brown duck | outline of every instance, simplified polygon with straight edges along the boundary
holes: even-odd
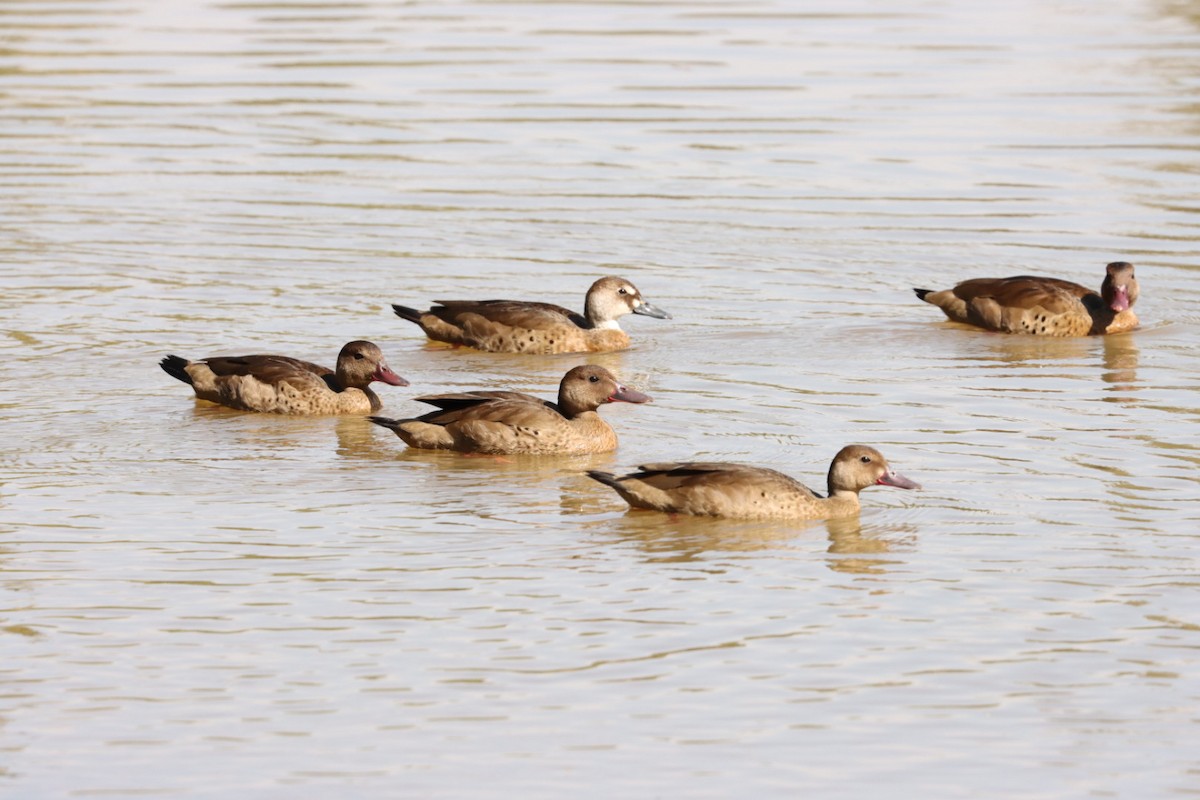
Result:
[[[380,349],[369,341],[353,341],[344,346],[338,356],[336,371],[312,363],[278,355],[255,355],[232,357],[214,357],[191,361],[175,355],[168,355],[160,361],[160,367],[170,375],[192,386],[198,398],[239,410],[296,415],[365,414],[380,410],[382,405],[378,396],[367,387],[373,380],[404,387],[409,383],[389,368]]]
[[[501,300],[467,301],[437,301],[433,307],[424,312],[401,305],[393,305],[396,315],[419,325],[431,339],[490,352],[514,352],[536,354],[615,351],[627,348],[630,342],[628,335],[619,327],[617,319],[630,313],[665,319],[671,318],[668,313],[646,302],[633,284],[619,277],[605,277],[596,281],[587,292],[583,315],[553,304],[536,302]]]
[[[1138,327],[1138,321],[1131,308],[1139,295],[1133,265],[1127,262],[1114,262],[1107,265],[1106,274],[1099,294],[1073,282],[1052,278],[1025,276],[996,279],[983,278],[964,281],[948,290],[913,289],[919,298],[940,308],[949,319],[995,331],[1042,336],[1071,337],[1125,332]]]
[[[919,485],[892,470],[882,455],[876,449],[862,445],[850,445],[843,448],[832,461],[827,477],[828,497],[823,497],[787,475],[771,469],[731,463],[694,462],[668,462],[640,465],[637,471],[619,477],[604,471],[587,471],[590,477],[611,487],[633,507],[683,514],[748,519],[829,519],[856,515],[860,508],[858,493],[864,488],[877,484],[909,489],[920,489]]]
[[[620,385],[609,371],[599,366],[585,365],[570,370],[561,381],[556,403],[517,392],[503,391],[472,391],[415,398],[439,408],[416,419],[399,420],[372,416],[370,420],[393,431],[411,447],[491,454],[587,454],[613,451],[618,443],[613,429],[596,413],[600,405],[612,402],[644,403],[651,400],[648,396]]]

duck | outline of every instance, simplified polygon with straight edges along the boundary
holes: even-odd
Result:
[[[569,370],[561,380],[556,403],[515,391],[482,390],[425,396],[414,398],[439,409],[412,420],[372,416],[368,420],[394,431],[409,447],[497,455],[520,454],[588,454],[609,452],[617,448],[617,435],[596,411],[601,405],[614,402],[645,403],[651,400],[648,395],[621,385],[612,373],[600,366],[584,365]]]
[[[398,316],[419,325],[430,339],[489,352],[545,354],[608,352],[626,349],[630,344],[629,336],[619,326],[618,319],[630,313],[662,319],[670,319],[672,315],[644,300],[639,290],[629,280],[608,275],[595,281],[587,291],[583,315],[550,303],[506,300],[462,301],[441,300],[425,312],[393,303],[393,309]]]
[[[339,353],[335,370],[309,362],[278,355],[217,356],[196,360],[189,360],[176,355],[168,355],[160,361],[160,367],[171,376],[192,386],[197,398],[238,410],[267,413],[299,415],[368,414],[382,409],[380,398],[368,387],[374,380],[394,386],[407,386],[409,382],[389,368],[379,347],[369,341],[359,340],[346,343]]]
[[[893,470],[879,450],[865,445],[856,444],[843,447],[831,462],[827,478],[828,495],[824,497],[784,473],[769,468],[726,462],[668,462],[643,464],[634,472],[619,476],[600,470],[587,470],[587,476],[614,489],[631,507],[680,514],[741,519],[832,519],[856,516],[860,511],[859,492],[870,485],[881,485],[920,490],[920,485]]]
[[[1122,261],[1108,263],[1099,294],[1073,282],[1049,277],[1019,276],[1004,278],[982,278],[963,281],[951,289],[939,291],[913,288],[918,298],[939,308],[952,320],[999,332],[1054,337],[1074,337],[1120,333],[1132,330],[1140,324],[1132,309],[1139,292],[1133,264]]]

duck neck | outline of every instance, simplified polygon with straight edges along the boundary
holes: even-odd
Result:
[[[573,420],[589,413],[595,414],[597,419],[599,415],[594,413],[599,406],[593,403],[580,402],[572,398],[565,393],[560,391],[557,404],[557,408],[562,415],[567,418]]]
[[[363,393],[369,400],[372,411],[379,411],[382,407],[382,402],[376,394],[369,388],[369,384],[361,386],[348,385],[344,376],[329,374],[325,374],[322,378],[330,390],[336,394],[343,395],[349,389],[357,389]]]
[[[374,375],[368,374],[364,375],[361,371],[355,372],[338,368],[334,374],[325,376],[326,381],[334,391],[339,392],[349,389],[358,389],[365,392],[374,379]]]
[[[1138,321],[1131,308],[1116,313],[1100,298],[1094,294],[1084,298],[1084,303],[1093,322],[1089,334],[1096,335],[1132,330],[1138,326]]]
[[[832,515],[842,515],[856,513],[860,507],[859,491],[841,488],[835,489],[833,485],[828,485],[828,496],[824,502]]]
[[[615,435],[612,429],[596,411],[584,411],[570,418],[571,426],[581,438],[591,441],[599,441],[612,440],[615,444]]]
[[[609,313],[602,309],[598,302],[593,302],[593,298],[589,296],[585,303],[585,310],[584,315],[591,328],[597,330],[621,330],[615,317],[611,317]]]
[[[1120,333],[1132,330],[1139,326],[1139,320],[1131,309],[1127,309],[1115,314],[1113,319],[1103,329],[1102,333]]]

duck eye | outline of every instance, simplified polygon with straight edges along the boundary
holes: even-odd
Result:
[[[864,455],[860,457],[860,461],[863,463],[870,463],[872,459],[871,458],[870,456]]]
[[[599,377],[595,375],[591,375],[588,379],[590,383],[591,382],[594,383],[599,381]]]
[[[356,360],[360,360],[364,358],[365,356],[361,353],[354,353],[354,357]]]
[[[628,294],[628,290],[624,288],[620,288],[617,292],[622,295]]]

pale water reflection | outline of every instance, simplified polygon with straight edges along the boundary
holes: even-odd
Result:
[[[0,795],[7,797],[795,797],[1172,797],[1200,790],[1195,582],[1200,555],[1200,307],[1194,85],[1200,41],[1196,3],[885,2],[457,3],[24,2],[0,8],[6,68],[0,71],[0,419],[6,439],[0,467]],[[599,363],[655,401],[601,409],[622,440],[617,453],[561,459],[486,459],[413,451],[367,420],[270,418],[201,405],[156,366],[162,355],[279,352],[321,362],[358,337],[376,341],[411,387],[382,387],[385,415],[420,414],[416,395],[497,385],[549,397],[574,364]],[[865,490],[856,520],[749,524],[633,511],[582,472],[690,457],[765,464],[821,489],[829,459],[846,442],[872,443],[925,491]],[[477,353],[429,344],[389,307],[455,297],[523,297],[579,307],[584,287],[605,273],[626,276],[675,319],[626,323],[635,345],[625,353],[537,358]],[[1040,272],[1090,284],[1102,264],[1123,258],[1139,265],[1141,331],[1065,342],[990,335],[947,322],[910,292],[975,276]]]

